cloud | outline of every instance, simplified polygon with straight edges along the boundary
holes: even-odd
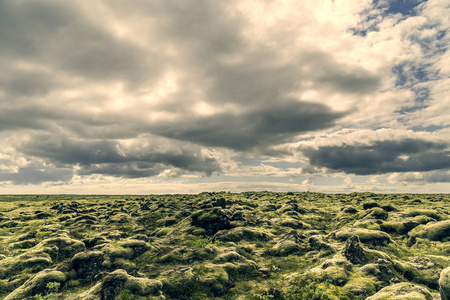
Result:
[[[0,173],[0,182],[7,181],[11,182],[18,185],[31,184],[39,184],[43,182],[67,182],[71,179],[74,174],[73,170],[70,168],[57,168],[53,166],[29,166],[25,167],[22,167],[17,170],[17,172],[11,173]]]
[[[291,99],[280,102],[268,103],[264,106],[251,107],[236,113],[223,113],[202,117],[189,117],[173,122],[163,122],[158,124],[154,131],[159,134],[174,139],[185,140],[208,146],[214,146],[225,147],[240,151],[282,143],[303,132],[326,128],[332,126],[336,120],[346,114],[331,111],[328,107],[317,103],[301,102]]]
[[[63,182],[67,186],[95,179],[114,177],[115,182],[139,180],[169,180],[219,173],[227,182],[227,176],[253,178],[269,174],[287,181],[293,176],[339,176],[325,171],[360,174],[421,173],[448,167],[448,119],[443,112],[449,110],[449,96],[448,6],[442,0],[416,1],[401,6],[402,1],[256,1],[246,0],[214,1],[199,0],[111,1],[86,2],[77,0],[68,2],[53,0],[19,1],[7,0],[0,3],[0,106],[0,180],[21,184],[45,182]],[[299,163],[293,170],[271,170],[261,159],[274,159]],[[242,162],[242,173],[232,168],[244,158],[253,159],[255,168]],[[389,128],[390,135],[375,133],[380,128]]]
[[[434,170],[436,171],[422,172],[414,172],[398,173],[394,173],[390,174],[388,178],[388,182],[392,184],[400,184],[404,185],[413,184],[418,184],[423,185],[429,183],[446,183],[450,182],[450,170]]]
[[[170,143],[169,141],[154,137],[142,137],[137,139],[121,141],[113,140],[100,140],[78,139],[45,134],[31,136],[17,148],[22,153],[30,157],[36,157],[61,168],[74,168],[74,174],[82,175],[101,174],[119,177],[132,178],[155,176],[172,169],[190,172],[198,172],[210,175],[215,171],[220,172],[221,168],[219,162],[196,146],[187,144],[183,145]],[[48,179],[43,177],[43,182]]]
[[[309,163],[314,166],[325,167],[331,170],[359,175],[381,174],[392,172],[403,172],[426,171],[450,168],[450,152],[447,148],[447,144],[432,142],[420,139],[404,139],[402,140],[390,140],[376,141],[369,145],[358,144],[335,146],[323,146],[316,149],[308,148],[302,150],[305,156],[309,159]]]

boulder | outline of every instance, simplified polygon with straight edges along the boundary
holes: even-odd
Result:
[[[375,276],[379,281],[386,282],[390,282],[390,281],[394,276],[394,274],[392,270],[393,266],[394,265],[390,262],[386,260],[380,259],[376,259],[375,258],[374,263],[367,264],[360,268],[359,271],[365,275],[368,276]]]
[[[382,220],[387,220],[388,216],[388,212],[383,209],[379,207],[375,207],[371,209],[370,212],[365,218],[375,219]]]
[[[449,267],[445,269],[440,273],[439,282],[439,289],[441,297],[442,300],[450,300],[450,267]]]
[[[94,279],[95,275],[97,275],[102,266],[104,253],[100,251],[93,251],[89,252],[82,252],[77,254],[72,258],[71,262],[71,266],[76,272],[78,278],[83,279],[90,281]]]
[[[101,288],[101,299],[104,300],[114,300],[119,293],[120,291],[123,287],[128,278],[128,276],[127,272],[121,269],[119,269],[112,272],[110,273],[103,278]]]
[[[431,294],[426,288],[416,285],[409,283],[404,282],[385,287],[372,296],[367,298],[366,300],[403,300],[407,299],[416,300],[434,300]]]
[[[352,236],[347,239],[346,244],[344,248],[344,256],[353,264],[363,264],[367,261],[364,250],[361,246],[360,243],[359,238],[356,234],[355,236]]]
[[[329,237],[331,237],[341,241],[346,241],[349,237],[357,235],[361,243],[375,245],[379,245],[386,246],[390,243],[392,243],[391,237],[386,233],[381,231],[362,228],[343,228],[330,234]]]
[[[45,295],[48,291],[47,284],[51,282],[64,283],[67,279],[66,275],[60,271],[50,269],[46,269],[36,274],[29,279],[21,286],[8,295],[6,297],[4,300],[21,300],[36,295]]]
[[[153,295],[159,295],[161,290],[162,290],[163,285],[161,281],[153,279],[144,278],[140,278],[129,276],[128,277],[128,278],[124,285],[124,288],[126,288],[131,291],[134,295],[144,296]]]
[[[231,216],[223,209],[219,207],[215,207],[210,210],[201,210],[191,215],[191,219],[192,217],[191,225],[203,228],[207,230],[208,234],[213,235],[220,230],[227,229],[231,229],[230,222]]]
[[[46,247],[57,246],[57,251],[55,257],[51,258],[58,260],[63,260],[68,258],[72,258],[75,254],[81,252],[85,250],[85,244],[80,241],[71,238],[66,234],[62,234],[57,236],[46,239],[40,242],[36,247]]]

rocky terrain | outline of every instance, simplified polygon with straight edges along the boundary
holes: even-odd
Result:
[[[360,193],[331,195],[305,192],[284,193],[262,192],[229,193],[222,192],[193,195],[98,196],[55,195],[49,196],[0,196],[0,299],[280,299],[450,299],[450,195],[384,194]]]

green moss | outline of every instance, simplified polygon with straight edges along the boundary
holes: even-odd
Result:
[[[369,296],[374,294],[377,289],[377,283],[375,279],[366,277],[358,276],[356,273],[343,287],[344,291],[351,295],[351,299],[365,299]]]
[[[399,283],[391,286],[386,287],[382,289],[374,295],[366,299],[368,300],[433,300],[431,293],[425,288],[420,286],[408,283]]]
[[[387,233],[380,231],[376,230],[372,230],[361,228],[342,228],[334,234],[335,238],[341,241],[346,241],[350,237],[356,235],[360,238],[358,239],[363,243],[374,245],[382,245],[386,246],[393,241]]]

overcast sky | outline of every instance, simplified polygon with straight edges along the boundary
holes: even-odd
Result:
[[[151,0],[62,1],[58,0],[1,0],[0,8],[0,193],[93,193],[104,194],[195,193],[205,191],[245,191],[250,190],[348,192],[356,191],[433,193],[450,192],[450,2],[446,0],[319,0],[315,1],[283,0]]]

